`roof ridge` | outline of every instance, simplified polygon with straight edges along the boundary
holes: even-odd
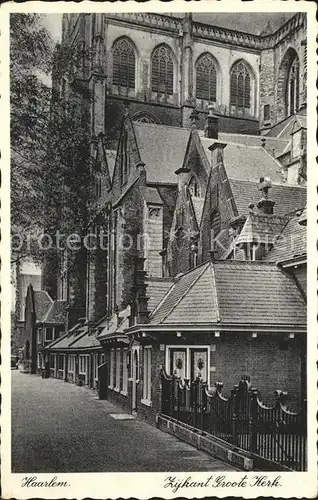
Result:
[[[208,267],[209,263],[204,263],[206,264],[202,265],[202,270],[198,275],[192,282],[190,285],[181,296],[169,311],[162,319],[160,322],[161,323],[165,320],[180,303],[187,293],[192,289],[194,285],[203,274],[207,267]],[[190,274],[188,273],[186,273],[180,278],[183,278],[186,274]],[[198,267],[191,270],[192,271],[199,268],[200,267]]]

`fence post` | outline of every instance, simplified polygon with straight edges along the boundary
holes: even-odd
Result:
[[[180,382],[177,378],[176,381],[176,385],[177,383],[176,390],[176,394],[177,412],[177,419],[179,422],[180,418]]]
[[[250,392],[249,397],[250,397],[249,404],[249,445],[251,453],[257,453],[257,407],[258,403],[257,398],[258,393],[257,389],[253,388],[248,392]]]
[[[169,416],[173,417],[173,408],[174,384],[174,377],[173,375],[171,379],[169,382]]]
[[[235,447],[236,446],[238,445],[237,424],[238,417],[237,398],[237,392],[238,388],[236,385],[232,391],[232,392],[231,396],[233,404],[232,409],[231,421],[232,433],[232,443]]]

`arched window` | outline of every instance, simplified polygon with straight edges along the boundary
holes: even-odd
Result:
[[[202,196],[201,195],[200,185],[195,177],[196,176],[192,176],[189,183],[189,189],[191,196],[198,197]]]
[[[135,53],[134,48],[132,44],[129,39],[125,38],[120,38],[114,43],[112,52],[113,56],[113,77],[112,81],[113,85],[118,86],[118,94],[124,89],[127,95],[129,90],[135,88]]]
[[[151,84],[152,92],[154,92],[158,95],[162,94],[167,95],[173,95],[173,57],[171,49],[165,45],[159,45],[154,51],[152,56],[151,73]]]
[[[299,108],[299,60],[297,55],[292,62],[289,72],[287,82],[287,90],[286,88],[287,96],[287,101],[288,115],[294,114]]]
[[[234,65],[231,72],[230,83],[230,104],[234,109],[239,110],[251,110],[251,75],[249,69],[244,61],[240,61]]]
[[[212,56],[208,53],[201,56],[198,60],[196,66],[196,98],[209,101],[216,101],[217,91],[217,68],[214,60]]]
[[[139,112],[132,116],[132,121],[140,123],[160,124],[161,124],[160,120],[153,114],[149,112]]]

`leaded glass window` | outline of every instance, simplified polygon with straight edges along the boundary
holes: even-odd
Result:
[[[288,89],[287,87],[288,95],[288,114],[294,114],[298,110],[299,106],[299,61],[298,57],[295,57],[290,68],[288,79]]]
[[[230,104],[238,109],[251,109],[251,77],[250,72],[246,64],[242,60],[233,67],[231,72],[230,87]]]
[[[152,57],[152,63],[151,84],[152,92],[159,94],[169,95],[173,95],[173,60],[172,51],[165,45],[159,45],[154,51]]]
[[[206,53],[201,56],[198,61],[196,65],[196,98],[205,100],[210,101],[216,101],[217,89],[217,70],[216,65],[213,58],[210,54]]]
[[[135,54],[133,46],[129,39],[125,38],[120,38],[114,43],[113,50],[113,85],[118,86],[120,91],[123,87],[128,94],[129,89],[135,89]]]

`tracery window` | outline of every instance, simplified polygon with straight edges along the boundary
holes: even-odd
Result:
[[[288,76],[287,85],[287,97],[288,115],[294,114],[299,108],[299,60],[297,56],[296,56],[293,61],[290,68]]]
[[[191,195],[195,197],[200,197],[201,195],[200,185],[195,177],[196,176],[192,176],[189,183],[189,190]]]
[[[128,38],[120,38],[114,43],[113,48],[113,79],[112,81],[113,85],[118,86],[119,94],[124,88],[127,94],[128,94],[129,89],[135,89],[135,65],[136,59],[133,45]]]
[[[167,95],[173,95],[173,78],[174,74],[173,65],[173,57],[172,52],[168,46],[164,45],[159,45],[154,51],[152,57],[152,61],[151,84],[152,92],[154,92],[158,95],[162,94]]]
[[[251,110],[251,76],[250,71],[244,61],[240,61],[234,65],[231,72],[230,85],[230,104],[236,109],[247,110]]]
[[[196,66],[196,98],[209,101],[216,101],[217,91],[217,70],[215,62],[213,58],[210,54],[206,53],[201,56],[198,60]]]

